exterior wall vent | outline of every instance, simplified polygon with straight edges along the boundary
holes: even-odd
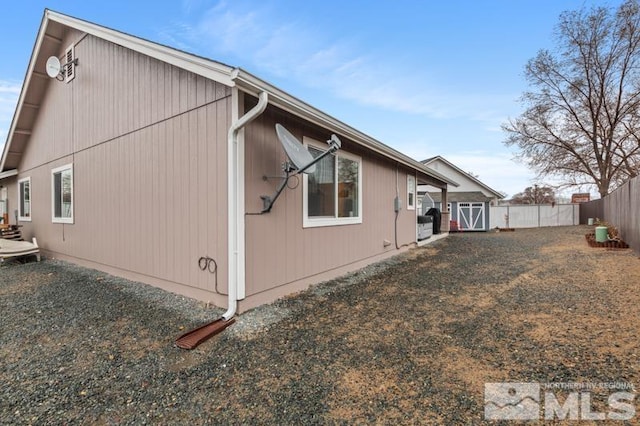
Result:
[[[64,60],[63,62],[67,64],[64,68],[63,72],[65,78],[65,82],[68,83],[75,78],[75,65],[74,61],[75,57],[74,51],[74,47],[72,44],[65,52]]]

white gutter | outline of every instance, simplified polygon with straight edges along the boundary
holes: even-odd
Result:
[[[167,63],[224,84],[228,86],[233,86],[233,82],[230,77],[233,67],[166,46],[99,25],[47,9],[44,14],[47,19],[95,36],[118,45],[122,46]]]
[[[15,176],[18,174],[18,170],[16,169],[12,169],[4,172],[0,172],[0,180],[6,178],[10,177]]]
[[[259,94],[258,104],[238,120],[232,123],[228,133],[228,198],[228,310],[223,314],[223,318],[226,322],[235,315],[237,309],[238,291],[238,278],[241,273],[239,256],[244,254],[239,253],[240,220],[239,215],[245,216],[241,210],[241,201],[239,195],[239,182],[243,177],[239,175],[245,172],[238,165],[239,161],[238,150],[238,134],[241,129],[258,116],[263,113],[268,104],[268,93],[264,91]]]
[[[231,73],[231,77],[237,87],[241,87],[245,92],[255,96],[263,91],[269,92],[271,104],[319,126],[323,127],[358,144],[408,167],[415,169],[447,184],[458,188],[459,184],[451,179],[398,151],[382,143],[323,112],[259,78],[239,68],[235,68]]]

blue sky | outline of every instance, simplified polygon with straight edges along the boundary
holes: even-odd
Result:
[[[511,195],[534,183],[534,173],[512,160],[513,152],[502,144],[506,136],[499,127],[510,117],[516,117],[522,109],[517,99],[527,87],[523,75],[524,65],[539,49],[553,47],[553,31],[561,12],[593,5],[617,5],[620,1],[548,0],[503,0],[467,1],[403,0],[307,1],[247,0],[211,1],[199,0],[138,2],[132,1],[89,2],[47,1],[6,2],[0,20],[0,38],[5,41],[0,50],[0,145],[5,140],[42,16],[45,7],[138,36],[192,52],[248,71],[373,137],[419,160],[440,154],[464,170],[472,172],[491,187]]]

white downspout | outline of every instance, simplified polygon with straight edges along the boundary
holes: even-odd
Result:
[[[263,91],[259,96],[258,104],[248,112],[236,121],[232,123],[228,133],[228,150],[227,154],[228,160],[228,194],[227,198],[228,208],[228,310],[223,314],[223,318],[226,322],[235,315],[237,308],[238,280],[239,270],[239,223],[239,214],[245,212],[240,212],[240,206],[238,183],[240,179],[240,174],[245,172],[238,167],[238,134],[241,129],[258,116],[263,113],[268,104],[268,93]]]

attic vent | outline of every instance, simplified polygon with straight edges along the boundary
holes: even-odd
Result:
[[[75,59],[74,50],[74,46],[72,45],[66,50],[65,54],[64,61],[67,65],[63,70],[66,83],[70,82],[75,76],[75,68],[74,57]]]

